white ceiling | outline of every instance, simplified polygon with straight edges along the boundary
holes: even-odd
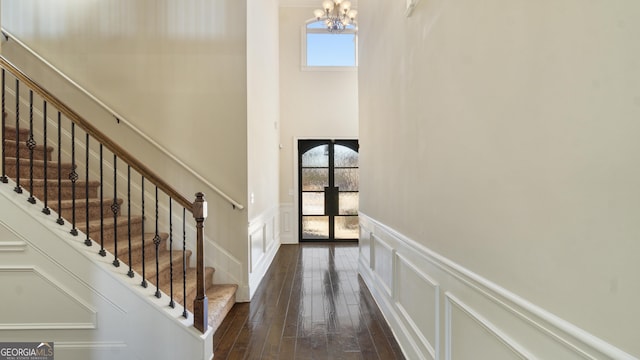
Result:
[[[280,7],[304,7],[317,8],[321,6],[323,0],[279,0]],[[350,0],[353,7],[357,7],[358,1],[356,0]]]

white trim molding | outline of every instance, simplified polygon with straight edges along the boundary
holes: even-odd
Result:
[[[280,207],[276,206],[268,210],[257,216],[249,222],[248,231],[248,256],[249,264],[248,268],[249,276],[249,294],[240,294],[239,301],[250,300],[258,287],[275,256],[280,245]],[[246,299],[240,297],[248,295]]]
[[[359,269],[360,273],[388,322],[406,357],[412,359],[452,359],[471,354],[480,358],[486,354],[490,358],[554,359],[582,359],[639,360],[637,358],[507,290],[360,212],[360,246]]]
[[[453,360],[452,347],[453,315],[454,309],[460,310],[460,313],[466,315],[469,319],[473,320],[475,324],[479,325],[481,329],[487,332],[497,340],[501,344],[515,355],[521,359],[534,359],[535,357],[529,353],[494,325],[479,314],[469,306],[457,298],[452,294],[448,292],[445,295],[445,330],[446,334],[445,355],[445,360]],[[468,327],[474,327],[472,325]]]

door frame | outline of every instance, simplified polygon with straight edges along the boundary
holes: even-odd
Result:
[[[282,230],[284,233],[280,235],[292,240],[283,243],[300,244],[299,229],[299,188],[298,171],[299,161],[298,144],[299,140],[333,139],[338,140],[356,140],[359,142],[359,136],[293,136],[291,142],[292,165],[293,164],[291,175],[292,177],[292,189],[287,189],[287,191],[292,190],[288,193],[294,199],[289,207],[283,209],[282,218]]]
[[[293,141],[294,155],[293,157],[294,167],[293,175],[294,179],[293,183],[294,199],[292,216],[297,240],[297,243],[302,242],[302,229],[301,220],[302,216],[301,211],[301,202],[300,193],[301,195],[300,182],[301,173],[300,164],[300,160],[301,154],[299,150],[300,141],[316,141],[321,144],[324,143],[330,143],[334,144],[345,141],[354,142],[358,145],[355,150],[359,155],[359,139],[356,137],[294,137]],[[351,239],[308,239],[303,242],[321,242],[325,241],[336,242],[342,242],[359,241],[359,238]]]

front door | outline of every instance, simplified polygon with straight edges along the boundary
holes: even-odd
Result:
[[[299,140],[298,146],[299,180],[299,237],[301,241],[316,241],[357,240],[359,236],[358,205],[359,201],[358,154],[358,140]]]

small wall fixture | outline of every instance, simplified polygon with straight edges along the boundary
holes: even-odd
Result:
[[[350,25],[356,26],[355,18],[357,14],[357,10],[351,9],[351,1],[335,0],[325,0],[322,4],[322,9],[317,9],[314,11],[314,15],[318,21],[324,21],[328,31],[331,32],[341,32]]]
[[[406,9],[405,13],[406,17],[410,17],[417,4],[419,0],[406,0]]]

